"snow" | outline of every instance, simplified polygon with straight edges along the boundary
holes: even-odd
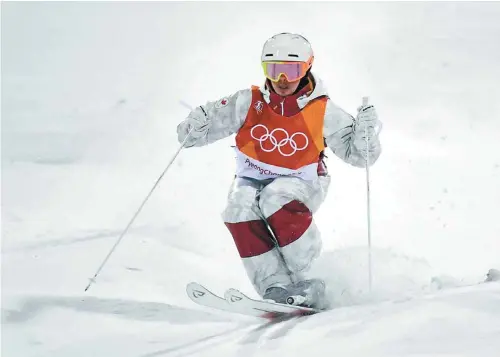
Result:
[[[2,59],[2,357],[116,356],[215,356],[318,355],[326,350],[341,356],[498,356],[500,349],[500,283],[478,284],[490,268],[500,266],[500,141],[500,66],[500,4],[496,3],[273,3],[69,2],[9,2],[1,5]],[[195,280],[222,294],[230,285],[255,296],[230,237],[220,218],[234,170],[233,137],[203,148],[182,151],[89,291],[82,291],[177,149],[176,126],[189,112],[179,101],[197,105],[263,81],[259,62],[261,45],[271,34],[288,30],[304,33],[316,50],[315,71],[326,83],[333,100],[352,114],[367,94],[384,122],[382,157],[371,170],[374,288],[368,291],[364,171],[344,164],[330,153],[328,163],[333,183],[327,200],[315,218],[323,233],[324,251],[312,272],[328,281],[328,295],[337,308],[325,313],[268,327],[249,317],[226,314],[197,306],[185,295],[185,284]]]

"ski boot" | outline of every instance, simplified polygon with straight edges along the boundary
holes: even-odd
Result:
[[[277,303],[286,304],[287,297],[289,296],[288,291],[285,286],[279,285],[281,286],[274,286],[267,288],[262,298],[265,300],[272,301]]]
[[[309,279],[311,280],[306,280],[284,286],[272,286],[267,289],[263,297],[264,300],[271,300],[277,303],[316,308],[323,308],[325,289],[325,284],[322,280],[316,279]]]

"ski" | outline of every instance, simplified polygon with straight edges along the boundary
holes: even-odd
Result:
[[[292,305],[276,303],[275,302],[255,299],[250,298],[239,290],[231,288],[225,292],[225,298],[231,306],[238,306],[246,310],[253,311],[261,317],[269,319],[280,319],[288,317],[294,317],[311,315],[320,312],[321,310],[311,308]]]
[[[278,321],[289,318],[314,314],[320,311],[314,309],[259,300],[253,299],[235,289],[228,289],[225,293],[224,298],[215,294],[202,285],[194,282],[187,285],[186,290],[189,297],[192,301],[200,305],[232,313],[238,313],[243,315]]]
[[[231,313],[237,313],[249,316],[256,317],[262,317],[262,312],[257,311],[240,306],[231,304],[223,297],[217,295],[202,285],[196,282],[192,282],[187,285],[186,290],[189,297],[192,301],[200,305],[211,308]]]
[[[188,297],[194,302],[200,305],[207,307],[213,308],[230,312],[237,312],[238,309],[230,305],[224,298],[217,295],[212,292],[206,288],[202,285],[195,282],[192,282],[187,285],[186,290]]]

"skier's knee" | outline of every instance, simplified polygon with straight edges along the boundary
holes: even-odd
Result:
[[[308,185],[298,178],[279,178],[264,188],[261,193],[259,201],[259,207],[266,218],[272,215],[282,207],[292,201],[296,201],[305,204],[308,196]]]
[[[277,190],[269,190],[262,194],[261,195],[258,204],[259,208],[263,215],[267,218],[269,217],[282,208],[284,205],[292,200],[292,198],[287,196],[285,192],[281,192]]]
[[[256,192],[254,188],[247,186],[241,186],[231,191],[228,197],[227,201],[226,206],[222,214],[222,217],[225,222],[238,222],[244,220],[255,219],[256,199]]]

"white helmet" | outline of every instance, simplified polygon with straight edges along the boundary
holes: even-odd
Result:
[[[302,36],[298,34],[286,33],[281,33],[276,35],[275,35],[266,41],[263,47],[261,61],[297,61],[309,63],[309,67],[311,66],[314,58],[312,47],[308,41]]]

